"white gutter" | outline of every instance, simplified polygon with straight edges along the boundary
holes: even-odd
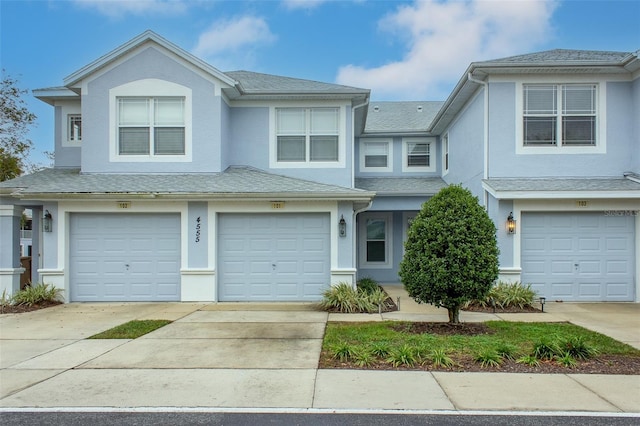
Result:
[[[352,132],[351,139],[352,150],[351,179],[351,187],[354,188],[355,186],[355,127],[355,110],[369,104],[369,98],[365,102],[361,103],[352,107],[351,118],[351,128]]]
[[[474,78],[470,71],[467,75],[468,80],[481,85],[484,86],[484,120],[483,143],[484,160],[483,169],[483,179],[488,179],[489,159],[489,146],[488,142],[489,136],[489,87],[487,82],[485,81]],[[488,195],[486,191],[484,193],[484,203],[485,209],[488,209]]]

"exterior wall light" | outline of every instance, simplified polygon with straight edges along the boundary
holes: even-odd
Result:
[[[515,234],[516,232],[516,221],[513,216],[512,212],[509,213],[506,224],[506,229],[508,234]]]
[[[52,217],[51,213],[47,210],[46,209],[43,218],[43,231],[46,232],[52,232]]]
[[[341,217],[341,218],[338,224],[339,232],[339,236],[342,237],[346,237],[346,222],[342,214]]]

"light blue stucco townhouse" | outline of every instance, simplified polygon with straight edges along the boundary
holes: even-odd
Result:
[[[55,117],[55,167],[0,184],[0,291],[19,289],[19,222],[23,208],[33,209],[33,281],[49,283],[64,289],[65,301],[313,301],[330,285],[370,277],[382,283],[399,284],[398,271],[408,227],[423,203],[448,184],[461,184],[473,191],[497,225],[501,279],[525,282],[552,301],[639,301],[640,205],[640,60],[637,53],[556,50],[470,64],[445,102],[374,102],[370,90],[245,71],[222,72],[149,30],[68,76],[63,86],[34,90],[35,97],[53,106]]]

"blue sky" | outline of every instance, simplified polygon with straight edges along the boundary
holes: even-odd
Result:
[[[19,79],[21,87],[29,90],[60,85],[65,77],[149,28],[222,71],[245,70],[344,84],[371,89],[373,100],[444,100],[470,62],[557,48],[632,52],[640,49],[640,0],[566,0],[562,1],[490,0],[391,1],[359,0],[206,1],[202,0],[1,0],[0,5],[0,59],[5,72]],[[53,148],[53,108],[28,95],[28,106],[39,118],[30,135],[36,146],[32,154],[32,162],[45,162],[42,152]]]

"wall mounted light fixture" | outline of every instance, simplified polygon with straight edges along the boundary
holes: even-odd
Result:
[[[51,213],[47,210],[46,209],[43,218],[43,231],[46,232],[52,232],[52,217]]]
[[[346,222],[342,214],[341,217],[341,218],[338,224],[339,232],[339,236],[342,237],[346,237]]]
[[[515,234],[516,232],[516,221],[513,216],[513,215],[511,211],[507,218],[506,225],[506,230],[508,234]]]

